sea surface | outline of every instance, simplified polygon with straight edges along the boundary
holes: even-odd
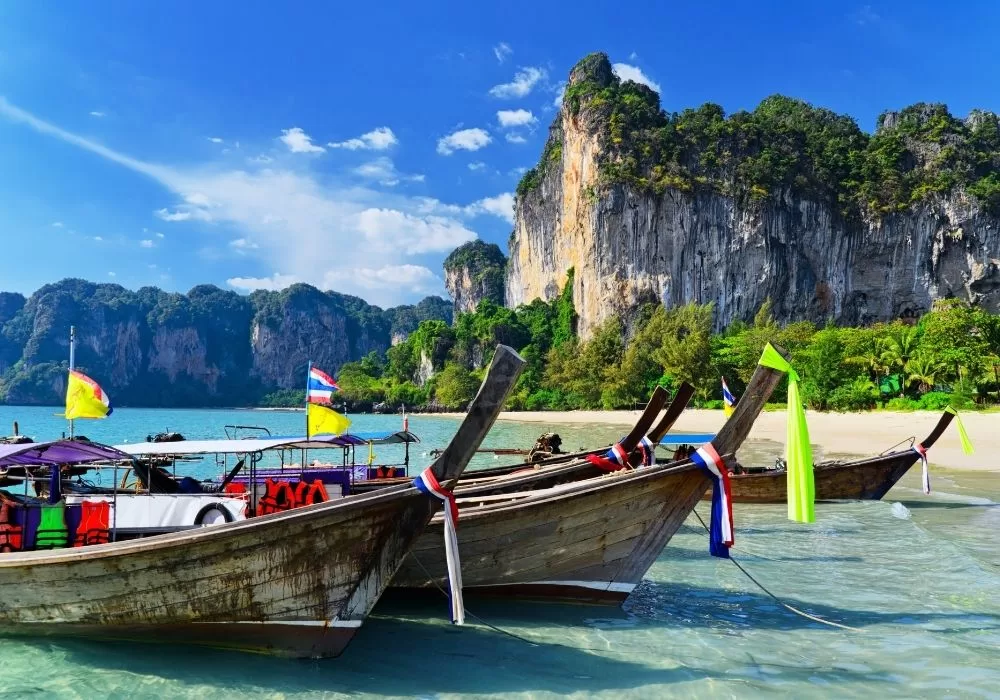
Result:
[[[613,698],[698,697],[1000,697],[1000,473],[954,473],[932,468],[933,495],[920,493],[917,467],[880,502],[819,504],[815,525],[787,522],[783,506],[735,506],[735,559],[774,596],[797,609],[843,627],[826,625],[786,609],[730,562],[709,557],[703,526],[691,516],[623,608],[466,601],[471,615],[464,628],[447,623],[447,603],[381,603],[342,657],[323,661],[288,661],[228,652],[149,645],[0,639],[0,697],[230,698],[449,697],[543,698],[595,696]],[[178,431],[190,438],[225,438],[224,425],[260,425],[277,435],[301,434],[303,413],[270,411],[117,409],[109,420],[77,422],[77,432],[107,443],[142,441],[149,432]],[[499,421],[486,446],[529,446],[543,429],[557,429],[567,449],[608,442],[623,432],[612,426],[550,426]],[[0,407],[0,427],[18,419],[22,432],[43,440],[58,437],[66,426],[51,408]],[[444,446],[458,423],[452,418],[412,415],[409,427],[423,440],[411,453],[415,468],[427,464],[429,449]],[[745,462],[769,463],[781,454],[780,444],[754,441],[740,454]],[[400,416],[351,416],[356,430],[399,429]],[[402,459],[401,447],[384,447],[376,452],[378,461]],[[884,445],[855,446],[858,452],[878,452],[906,436],[891,435]],[[215,464],[189,465],[200,476],[218,473]],[[478,456],[474,467],[501,464],[490,456]],[[707,507],[697,509],[707,522]]]

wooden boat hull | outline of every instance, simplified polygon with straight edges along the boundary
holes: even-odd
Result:
[[[345,502],[329,502],[250,520],[152,538],[77,549],[15,553],[0,556],[0,634],[61,635],[140,641],[172,641],[298,657],[337,656],[359,627],[380,589],[371,583],[397,562],[410,537],[400,534],[400,526],[417,528],[434,511],[432,502],[414,489],[400,489],[394,494],[357,497],[349,508]]]
[[[460,500],[459,542],[464,590],[469,594],[594,603],[620,603],[629,595],[709,487],[711,480],[696,468],[688,465],[681,467],[658,467],[614,474],[515,497],[505,504]],[[436,516],[403,563],[392,582],[393,588],[435,589],[445,582],[445,560],[442,542],[442,519]]]
[[[880,500],[917,461],[918,457],[913,451],[892,453],[884,456],[848,462],[836,462],[817,464],[814,468],[816,500]],[[785,503],[787,499],[787,478],[784,469],[766,473],[732,475],[730,479],[732,498],[735,503]]]

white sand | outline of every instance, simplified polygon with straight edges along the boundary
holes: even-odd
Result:
[[[921,441],[929,434],[940,417],[940,412],[893,413],[889,412],[857,413],[823,413],[807,412],[811,443],[820,448],[823,455],[875,455],[912,436]],[[1000,471],[1000,413],[962,413],[962,419],[975,449],[974,455],[965,455],[962,451],[956,425],[952,424],[929,452],[929,459],[932,464],[947,468],[984,471]],[[590,424],[633,425],[640,411],[553,411],[549,412],[506,412],[500,415],[501,420],[555,424]],[[722,410],[687,409],[671,430],[679,432],[716,432],[725,420]],[[761,413],[750,434],[750,439],[766,439],[784,443],[786,427],[785,411]]]

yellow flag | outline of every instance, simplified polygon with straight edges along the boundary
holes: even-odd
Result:
[[[310,403],[307,407],[307,438],[315,435],[324,434],[338,435],[347,431],[351,424],[349,419],[327,406]]]
[[[69,374],[67,386],[65,418],[70,419],[93,418],[104,418],[112,414],[112,409],[109,398],[95,381],[82,373],[71,370]]]

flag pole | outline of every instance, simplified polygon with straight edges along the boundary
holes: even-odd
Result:
[[[312,364],[310,359],[307,363],[307,379],[304,400],[305,398],[305,427],[306,441],[310,440],[309,427],[309,390]],[[306,469],[307,457],[307,449],[304,448],[302,452],[302,469]]]
[[[71,373],[75,368],[75,326],[71,325],[70,331],[69,352],[69,369]],[[69,421],[70,429],[70,438],[74,438],[74,421],[71,417]]]

